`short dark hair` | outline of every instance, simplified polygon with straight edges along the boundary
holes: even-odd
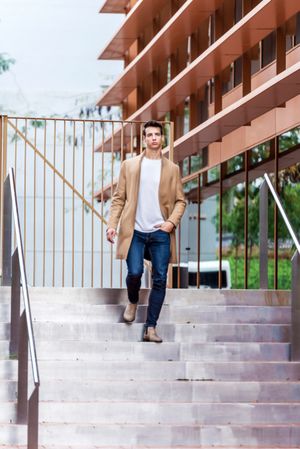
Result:
[[[146,130],[148,127],[152,127],[159,128],[162,136],[163,134],[163,127],[161,123],[155,120],[150,120],[145,123],[144,122],[143,131],[143,136],[147,135],[146,134]]]

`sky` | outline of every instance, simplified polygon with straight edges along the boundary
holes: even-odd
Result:
[[[103,86],[108,85],[116,78],[122,69],[122,61],[99,61],[97,57],[102,49],[117,30],[125,17],[120,14],[98,14],[104,0],[1,0],[0,7],[0,53],[6,53],[16,60],[10,71],[0,75],[0,107],[3,112],[19,114],[29,113],[50,114],[76,113],[80,105],[93,104],[100,96]]]

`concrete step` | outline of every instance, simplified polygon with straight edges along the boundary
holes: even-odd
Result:
[[[136,402],[118,403],[103,402],[97,403],[72,403],[60,402],[56,403],[42,402],[40,406],[40,422],[48,423],[99,424],[131,424],[191,425],[245,425],[250,424],[267,425],[280,423],[285,424],[300,424],[300,404],[255,404],[221,403],[217,404],[193,403],[141,403],[137,406]],[[7,409],[7,419],[14,414],[15,408],[10,404],[1,411],[1,418]]]
[[[240,403],[192,403],[138,403],[138,407],[135,402],[61,402],[41,402],[39,409],[39,420],[43,423],[86,424],[112,424],[116,423],[129,425],[138,424],[143,425],[147,424],[174,425],[248,425],[251,421],[251,425],[270,425],[279,423],[284,424],[297,424],[300,420],[300,404],[278,404],[270,403],[266,404]],[[0,423],[8,422],[14,423],[16,419],[16,404],[11,402],[1,403],[0,414]]]
[[[67,380],[44,380],[40,390],[40,400],[45,401],[58,401],[62,398],[66,401],[109,401],[120,402],[124,401],[149,402],[208,402],[212,403],[227,402],[243,402],[265,403],[270,402],[279,403],[300,401],[300,382],[250,382],[186,381],[142,381],[136,382],[114,379],[101,381]],[[15,398],[14,390],[11,386],[11,401]]]
[[[96,342],[92,341],[88,342],[82,341],[71,340],[67,341],[37,341],[37,352],[39,360],[74,360],[91,361],[95,360],[100,361],[152,361],[196,361],[211,362],[216,361],[220,362],[243,361],[289,361],[290,343],[249,343],[245,342],[227,343],[171,343],[169,342],[159,345],[140,342]]]
[[[103,446],[93,445],[80,445],[72,444],[72,449],[103,449]],[[51,445],[45,444],[47,445],[43,445],[42,449],[70,449],[70,445],[55,445],[49,444]],[[27,446],[21,445],[13,445],[15,446],[6,445],[4,446],[0,445],[0,449],[27,449]],[[190,446],[184,445],[184,449],[204,449],[209,446],[196,445]],[[154,446],[141,446],[131,445],[129,449],[154,449]],[[104,449],[123,449],[125,445],[121,445],[117,446],[109,446]],[[173,449],[177,446],[165,446],[163,447],[155,447],[155,449]],[[263,449],[294,449],[290,447],[289,448],[283,447],[280,448],[277,446],[272,448],[268,447],[264,447]],[[241,449],[241,447],[226,446],[226,449]],[[251,448],[249,446],[246,448],[244,445],[244,449],[255,449],[257,449],[252,446]],[[224,447],[218,447],[214,446],[214,449],[224,449]]]
[[[42,380],[53,379],[70,379],[81,379],[82,381],[116,379],[116,374],[118,379],[127,380],[157,380],[162,381],[166,380],[199,381],[267,381],[300,381],[300,362],[208,362],[158,361],[154,363],[150,361],[139,362],[95,361],[91,361],[83,363],[79,361],[39,361],[39,367]],[[12,360],[0,360],[0,379],[5,380],[15,380],[17,371],[17,362]]]
[[[0,359],[6,358],[8,354],[9,350],[9,344],[8,340],[0,340]]]
[[[300,382],[261,382],[183,381],[141,381],[137,382],[118,380],[95,380],[91,381],[77,380],[48,380],[44,379],[40,388],[40,400],[50,402],[62,400],[68,402],[94,402],[103,402],[107,401],[120,402],[179,402],[240,403],[286,403],[300,402]],[[4,402],[12,402],[16,400],[17,394],[17,386],[15,381],[0,381],[0,400]]]
[[[254,380],[258,381],[267,380],[300,380],[300,363],[280,362],[232,362],[228,363],[204,362],[172,362],[160,361],[156,362],[154,367],[152,362],[145,361],[142,365],[138,362],[118,362],[114,361],[85,363],[83,367],[80,362],[54,362],[40,362],[40,368],[42,375],[46,378],[73,378],[102,379],[113,378],[117,373],[122,379],[127,380],[133,379],[166,380],[188,379],[193,380]]]
[[[242,447],[251,448],[266,447],[279,448],[299,448],[300,434],[300,425],[247,425],[228,425],[220,426],[210,425],[179,426],[165,425],[121,425],[117,424],[91,425],[75,424],[71,425],[57,424],[40,424],[40,445],[53,448],[92,448],[138,448],[183,448],[199,448],[224,447],[228,449]],[[26,430],[24,426],[6,425],[0,424],[1,445],[10,445],[15,448],[19,445],[25,445],[26,437]]]
[[[163,323],[158,326],[160,334],[165,342],[215,342],[219,341],[226,342],[290,342],[290,325],[286,324],[234,324],[230,323],[226,324],[222,323],[202,324],[179,324]],[[89,323],[75,322],[70,323],[48,322],[35,322],[34,327],[35,336],[37,340],[71,340],[75,339],[85,341],[140,341],[143,333],[143,323],[134,323],[130,325],[123,323],[107,323],[93,322]],[[8,324],[0,324],[0,335],[4,339],[8,339],[10,334],[9,328]]]
[[[241,305],[245,304],[260,305],[286,305],[290,304],[290,292],[285,290],[242,290],[194,289],[167,289],[165,303],[175,305],[182,305],[195,304],[195,301],[200,304]],[[29,287],[30,300],[35,301],[67,302],[76,303],[80,302],[94,304],[125,304],[127,301],[127,293],[125,289],[115,288],[58,288],[36,287]],[[0,302],[9,301],[10,297],[10,287],[0,287]],[[140,293],[140,303],[146,303],[148,300],[149,290],[143,288]]]
[[[17,397],[17,381],[3,380],[0,379],[0,403],[2,402],[6,402],[15,401]]]
[[[224,323],[200,324],[179,324],[163,323],[158,326],[160,334],[165,342],[182,342],[216,342],[220,341],[225,342],[290,342],[290,324],[255,324],[251,323],[237,324]],[[35,322],[34,326],[35,338],[40,341],[53,339],[58,340],[73,340],[75,335],[77,340],[90,341],[140,341],[142,337],[144,327],[142,323],[134,323],[130,325],[123,323],[105,323],[93,322],[89,323],[75,322],[70,323],[42,322]],[[8,323],[0,323],[0,340],[8,340],[10,336],[10,328]]]
[[[231,324],[248,323],[289,324],[291,320],[291,311],[289,306],[276,307],[270,306],[206,306],[200,307],[195,305],[185,306],[171,306],[166,305],[162,307],[159,323],[179,323],[183,324],[190,323],[200,324],[215,323],[226,323]],[[123,319],[124,305],[97,305],[65,304],[61,305],[53,304],[32,303],[32,316],[34,321],[39,321],[46,322],[53,321],[62,323],[69,322],[76,322],[123,323]],[[145,322],[147,309],[145,305],[138,306],[136,322],[141,323]],[[8,316],[2,315],[2,322],[8,322]]]

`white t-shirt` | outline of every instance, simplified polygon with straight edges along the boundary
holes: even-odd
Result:
[[[152,232],[158,230],[154,225],[161,225],[164,221],[161,211],[159,201],[159,187],[161,172],[161,159],[151,159],[143,157],[141,165],[140,181],[135,223],[135,229],[142,232]]]

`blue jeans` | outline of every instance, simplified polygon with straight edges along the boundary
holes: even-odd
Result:
[[[144,257],[145,251],[150,254],[152,265],[152,288],[150,294],[145,327],[155,327],[157,323],[163,302],[165,297],[168,265],[170,257],[170,234],[160,229],[150,233],[146,233],[135,230],[133,236],[126,261],[128,270],[126,281],[128,293],[128,298],[130,302],[136,304],[139,298],[139,293],[144,265]]]

